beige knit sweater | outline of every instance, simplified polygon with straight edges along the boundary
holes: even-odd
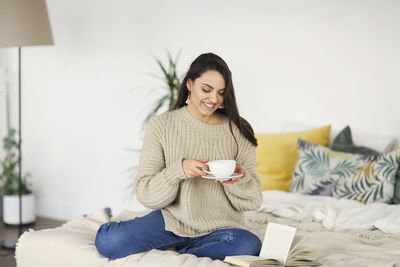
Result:
[[[255,147],[233,126],[234,133],[238,142],[238,153],[236,158],[237,147],[227,122],[219,125],[210,125],[202,122],[193,117],[185,106],[180,109],[165,113],[152,119],[147,128],[140,159],[139,168],[135,181],[135,190],[139,201],[145,206],[152,209],[161,209],[165,222],[165,229],[180,236],[193,237],[203,235],[222,228],[241,228],[245,229],[243,211],[256,210],[261,204],[262,198],[260,182],[256,173],[256,158]],[[216,183],[212,180],[200,177],[189,179],[185,176],[182,165],[183,159],[210,160],[234,159],[246,172],[239,182],[232,184]]]

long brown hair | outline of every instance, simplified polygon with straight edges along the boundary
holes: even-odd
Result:
[[[247,139],[255,146],[257,146],[257,141],[254,135],[254,132],[250,124],[243,118],[239,114],[234,91],[231,72],[225,61],[217,55],[212,53],[205,53],[197,57],[192,63],[181,84],[177,101],[171,110],[175,110],[187,105],[186,102],[188,95],[188,90],[186,86],[187,79],[191,79],[193,82],[205,72],[209,70],[214,70],[219,72],[224,78],[226,86],[224,92],[224,108],[216,111],[228,117],[229,125],[230,130],[237,144],[236,136],[235,138],[232,128],[232,121],[236,126],[240,132]]]

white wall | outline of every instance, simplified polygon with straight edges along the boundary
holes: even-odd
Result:
[[[159,73],[153,55],[166,60],[165,48],[174,54],[182,47],[182,54],[179,66],[182,75],[197,54],[212,51],[223,57],[232,69],[239,107],[242,115],[250,121],[257,132],[270,132],[277,123],[291,121],[314,126],[330,123],[337,129],[349,123],[355,131],[400,137],[400,49],[400,1],[371,0],[255,1],[210,0],[196,1],[68,0],[47,0],[55,42],[54,46],[32,47],[23,48],[23,144],[24,170],[31,172],[37,199],[37,215],[62,219],[70,219],[90,212],[97,207],[110,206],[116,214],[121,208],[140,208],[135,202],[124,199],[130,194],[125,188],[133,179],[125,170],[137,163],[138,157],[125,149],[141,147],[141,122],[162,84],[148,74]],[[17,56],[15,48],[1,48],[0,55],[0,135],[5,136],[4,89],[7,80],[12,91],[13,125],[17,126]]]

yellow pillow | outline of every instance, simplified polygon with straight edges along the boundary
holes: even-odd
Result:
[[[255,135],[258,141],[258,145],[256,151],[256,171],[261,181],[263,190],[279,190],[288,191],[290,186],[291,179],[295,164],[298,158],[297,145],[298,138],[324,146],[328,146],[331,127],[330,125],[306,131],[278,134],[257,134]]]

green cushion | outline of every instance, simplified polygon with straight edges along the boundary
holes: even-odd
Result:
[[[343,152],[362,154],[376,155],[381,153],[379,152],[370,148],[362,146],[358,146],[353,143],[352,137],[351,130],[349,126],[346,126],[335,138],[332,145],[332,150]]]
[[[376,155],[381,153],[371,148],[366,147],[362,146],[358,146],[353,143],[351,131],[350,127],[346,126],[334,139],[332,146],[332,150],[336,151],[352,153],[371,155]],[[393,204],[400,204],[400,169],[398,167],[395,179],[395,187],[394,191]]]

